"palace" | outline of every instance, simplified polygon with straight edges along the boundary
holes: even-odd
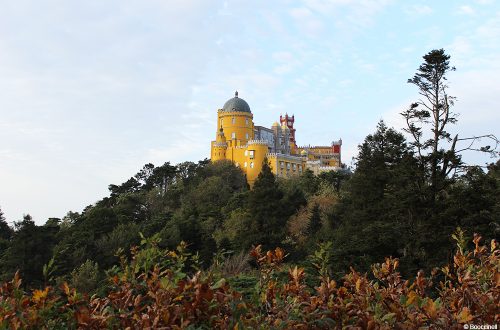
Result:
[[[342,140],[334,141],[328,146],[297,146],[295,135],[296,131],[294,127],[295,116],[280,116],[280,121],[275,123],[269,128],[261,126],[254,126],[253,115],[247,102],[238,96],[238,92],[235,92],[235,97],[228,100],[217,113],[217,131],[216,140],[211,142],[211,161],[230,160],[245,172],[248,183],[252,186],[261,170],[263,162],[266,157],[274,174],[278,177],[287,177],[299,175],[306,169],[310,169],[316,175],[324,171],[339,170],[341,165],[341,150]]]

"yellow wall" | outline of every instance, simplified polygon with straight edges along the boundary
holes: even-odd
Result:
[[[254,137],[254,132],[253,115],[250,113],[233,111],[235,112],[228,112],[219,110],[218,112],[217,131],[222,126],[227,141],[233,140],[232,134],[235,132],[236,140],[240,140],[243,145],[249,140],[252,140]]]
[[[305,160],[301,158],[297,159],[288,157],[281,157],[275,154],[268,155],[268,159],[272,170],[277,177],[285,177],[283,178],[295,176],[302,174],[305,169]]]
[[[226,148],[215,145],[216,143],[216,141],[212,141],[211,154],[211,160],[215,161],[220,160],[226,159]]]
[[[268,152],[268,148],[269,148],[267,144],[257,143],[249,143],[247,149],[247,154],[244,158],[244,160],[247,164],[246,171],[248,184],[249,183],[251,187],[258,176],[262,168],[262,165],[265,157]],[[252,156],[252,151],[253,153],[253,159]]]

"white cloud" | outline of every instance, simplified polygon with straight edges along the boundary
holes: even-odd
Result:
[[[290,52],[283,51],[279,52],[273,52],[272,57],[276,63],[275,68],[274,66],[273,72],[279,75],[287,74],[288,73],[293,72],[293,71],[300,63]]]
[[[462,36],[457,36],[454,40],[452,44],[450,44],[447,48],[449,53],[452,54],[457,54],[457,57],[461,58],[465,57],[469,57],[465,54],[470,54],[471,50],[471,43],[468,37]]]
[[[309,19],[313,16],[311,11],[308,8],[302,7],[298,8],[292,8],[290,11],[290,15],[294,18],[300,20],[305,20]]]
[[[294,56],[289,52],[285,51],[280,51],[282,52],[274,52],[272,55],[273,59],[282,62],[289,62],[294,60]]]
[[[317,17],[321,17],[324,26],[329,26],[333,24],[338,28],[342,30],[342,34],[347,34],[358,33],[364,28],[371,25],[374,19],[379,12],[383,11],[386,6],[393,2],[392,0],[305,0],[304,5]],[[302,17],[308,15],[307,11],[302,11]]]
[[[467,30],[462,34],[455,37],[450,45],[446,46],[452,56],[452,60],[456,66],[468,70],[477,67],[481,67],[495,65],[500,61],[500,44],[496,41],[500,40],[500,11],[490,18],[478,25],[473,29]]]
[[[459,7],[457,11],[459,14],[468,15],[475,15],[476,12],[475,11],[471,6],[465,5],[463,5]]]
[[[338,85],[342,87],[346,87],[351,85],[353,84],[353,80],[351,79],[345,79],[340,81],[339,80]]]
[[[483,5],[487,5],[491,4],[495,2],[495,0],[476,0],[477,3]]]
[[[323,31],[323,22],[319,19],[307,8],[302,7],[300,8],[294,8],[290,10],[291,17],[295,19],[297,29],[302,32],[310,36],[316,36]]]
[[[426,5],[412,5],[414,6],[407,7],[406,12],[409,15],[429,15],[433,13],[434,12],[432,8]]]

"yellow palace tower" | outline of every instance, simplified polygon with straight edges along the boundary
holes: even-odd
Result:
[[[316,173],[328,170],[335,170],[340,168],[340,150],[341,140],[333,142],[331,148],[322,146],[323,150],[321,157],[317,157],[314,151],[315,147],[297,147],[295,140],[294,117],[280,116],[280,125],[276,122],[269,128],[254,125],[253,115],[247,102],[238,96],[238,92],[235,92],[235,96],[227,101],[222,108],[217,111],[217,127],[216,140],[211,142],[211,161],[230,160],[237,166],[241,168],[246,175],[248,183],[252,186],[261,170],[263,162],[266,157],[274,174],[279,177],[288,177],[302,174],[307,165]]]

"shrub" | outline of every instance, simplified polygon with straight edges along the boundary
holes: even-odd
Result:
[[[302,267],[284,265],[285,253],[281,248],[263,253],[260,246],[252,249],[251,254],[258,268],[256,279],[243,274],[227,279],[199,269],[196,257],[188,253],[183,242],[176,250],[163,250],[158,247],[158,237],[142,240],[141,247],[132,249],[130,262],[122,255],[120,264],[109,271],[110,291],[103,297],[83,295],[65,283],[59,288],[48,287],[30,292],[22,292],[19,274],[0,287],[0,328],[135,328],[238,328],[331,329],[354,328],[373,329],[458,328],[464,324],[497,324],[500,320],[497,304],[500,296],[499,247],[494,239],[488,247],[481,244],[481,236],[474,235],[474,251],[467,251],[461,238],[456,236],[459,247],[451,265],[435,270],[427,277],[421,270],[413,280],[403,280],[398,271],[399,259],[387,258],[383,263],[372,265],[372,278],[352,270],[338,283],[331,279],[322,263],[317,263],[320,276],[313,291],[305,285],[305,272]],[[229,282],[245,291],[245,297],[230,287]],[[81,266],[92,271],[96,265],[90,262]],[[288,279],[280,278],[285,270]]]

